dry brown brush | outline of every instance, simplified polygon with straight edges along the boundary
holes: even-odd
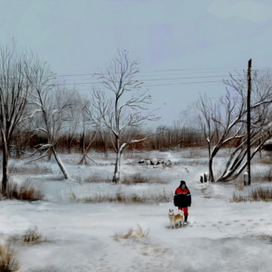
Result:
[[[137,173],[129,175],[124,175],[124,177],[122,177],[122,179],[121,183],[124,184],[131,184],[146,183],[150,184],[154,183],[159,184],[164,184],[168,183],[168,180],[162,178],[162,177],[155,175],[151,175],[145,176],[140,173]]]
[[[9,170],[11,174],[22,175],[35,175],[52,174],[53,172],[51,168],[52,167],[40,165],[36,163],[33,163],[26,166],[21,166],[11,165],[9,168]]]
[[[19,184],[18,184],[14,182],[10,182],[7,187],[6,198],[7,199],[16,199],[26,201],[36,201],[44,199],[44,195],[41,188],[39,184],[34,184],[36,183],[30,180],[27,180],[23,182]]]
[[[3,272],[15,272],[20,271],[20,264],[17,258],[17,253],[12,249],[10,244],[5,244],[7,245],[0,245],[0,271]]]
[[[128,244],[137,243],[136,248],[142,255],[155,257],[160,255],[164,253],[165,249],[157,245],[150,244],[150,240],[149,242],[148,239],[144,239],[148,236],[150,230],[144,230],[138,223],[136,227],[137,228],[132,228],[128,229],[128,231],[121,233],[116,233],[113,235],[113,239],[118,242],[124,242],[122,243]]]
[[[46,242],[50,242],[53,241],[49,239],[40,232],[37,226],[35,226],[32,230],[31,228],[25,231],[23,235],[16,234],[9,237],[8,240],[10,243],[17,244],[34,244]]]
[[[234,192],[230,200],[230,202],[236,202],[259,201],[263,201],[267,202],[272,201],[272,188],[268,188],[258,187],[257,188],[253,188],[253,189],[246,193],[242,194],[238,192]]]
[[[272,243],[272,235],[266,234],[261,234],[256,236],[258,237],[256,238],[262,239],[260,240],[269,241],[267,242]]]
[[[133,240],[146,237],[148,236],[149,230],[145,230],[138,224],[137,223],[137,227],[133,229],[134,228],[130,228],[127,232],[121,233],[115,233],[113,237],[115,241],[120,241],[120,239],[124,239]]]
[[[33,228],[35,229],[29,229],[26,231],[25,232],[22,237],[22,242],[27,243],[36,243],[40,242],[47,241],[46,237],[44,237],[40,231],[39,231],[37,227]]]
[[[129,203],[164,203],[168,202],[172,200],[172,195],[170,194],[166,194],[165,190],[164,189],[162,193],[147,194],[149,195],[144,194],[140,195],[133,194],[129,195],[118,193],[110,195],[98,195],[98,194],[94,196],[82,198],[78,198],[74,193],[70,194],[69,199],[71,202],[76,203],[97,203],[108,202]]]

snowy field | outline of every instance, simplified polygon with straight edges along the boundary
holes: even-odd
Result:
[[[34,167],[48,169],[43,175],[31,174],[33,166],[25,161],[12,161],[11,166],[24,169],[25,173],[11,176],[16,183],[29,178],[43,188],[45,195],[45,201],[27,202],[12,200],[0,201],[1,211],[0,218],[1,244],[11,241],[12,248],[17,252],[22,272],[97,272],[161,271],[206,272],[214,271],[272,272],[272,202],[246,202],[234,203],[229,201],[236,188],[233,184],[199,184],[199,175],[208,169],[203,152],[188,150],[177,152],[166,152],[136,153],[124,156],[122,163],[122,175],[140,173],[144,176],[159,177],[163,182],[149,184],[123,185],[113,185],[108,182],[101,182],[102,179],[110,180],[113,170],[114,157],[111,153],[106,161],[103,154],[93,154],[92,157],[98,165],[92,163],[87,166],[77,165],[80,158],[76,155],[63,155],[62,158],[71,176],[70,181],[64,181],[54,162],[35,162]],[[192,205],[189,211],[189,224],[181,228],[173,229],[169,227],[168,211],[171,207],[177,212],[172,201],[153,203],[121,203],[113,202],[91,203],[80,203],[80,199],[94,197],[104,197],[118,194],[124,196],[134,195],[143,196],[172,196],[181,179],[186,181],[192,195]],[[34,230],[36,227],[45,239],[39,242],[23,243],[11,238],[24,234],[28,230]],[[138,164],[138,160],[153,157],[172,161],[172,166],[167,167]],[[252,186],[244,188],[244,192],[261,184],[253,182]],[[97,177],[97,182],[87,182],[89,177]],[[142,230],[143,238],[136,235],[137,230]],[[253,166],[252,170],[257,171],[261,166]],[[271,186],[268,181],[262,183],[267,186]]]

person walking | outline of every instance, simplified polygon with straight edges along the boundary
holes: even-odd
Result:
[[[190,191],[187,186],[185,181],[183,180],[180,181],[180,185],[177,189],[176,187],[174,198],[174,204],[177,208],[178,206],[178,210],[182,210],[184,214],[184,223],[187,224],[188,216],[189,215],[188,211],[188,207],[192,206],[191,205],[192,200]]]

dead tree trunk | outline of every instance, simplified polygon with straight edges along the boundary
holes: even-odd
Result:
[[[2,194],[5,195],[6,195],[6,191],[8,182],[8,166],[9,154],[8,145],[6,139],[5,133],[2,128],[1,131],[2,140],[3,150],[3,154],[2,169],[3,173],[2,174]]]
[[[65,178],[66,179],[70,178],[69,177],[68,171],[66,169],[61,159],[57,153],[55,148],[53,145],[52,150],[52,152],[59,167]]]

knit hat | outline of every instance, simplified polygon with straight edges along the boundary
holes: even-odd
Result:
[[[186,182],[183,180],[180,181],[180,186],[184,184],[186,187]]]

